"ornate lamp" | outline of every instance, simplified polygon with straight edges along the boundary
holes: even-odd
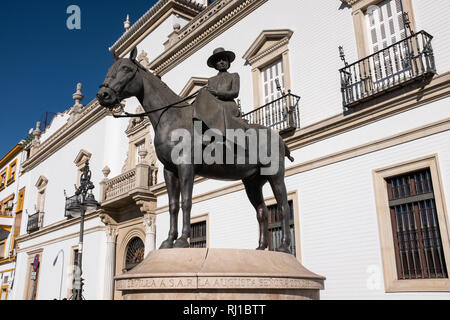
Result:
[[[94,196],[91,191],[86,197],[85,201],[84,202],[84,206],[87,208],[91,209],[95,209],[95,210],[99,208],[100,206],[100,204],[96,201]]]
[[[81,210],[82,210],[80,201],[79,200],[79,196],[75,195],[70,197],[66,197],[65,216],[71,218],[77,218],[81,216]]]

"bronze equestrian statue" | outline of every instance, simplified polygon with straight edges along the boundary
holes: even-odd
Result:
[[[269,181],[277,202],[279,219],[282,223],[282,239],[277,251],[290,253],[289,247],[291,243],[287,194],[284,178],[285,174],[285,156],[293,162],[288,148],[280,136],[268,128],[258,125],[250,125],[238,118],[233,99],[237,97],[239,90],[239,78],[237,74],[226,73],[233,56],[221,49],[217,49],[207,64],[218,69],[219,75],[210,79],[208,87],[202,90],[193,105],[188,105],[163,82],[136,61],[137,47],[131,51],[130,58],[115,58],[115,62],[109,71],[97,95],[98,100],[103,107],[114,109],[123,100],[134,96],[138,99],[149,117],[155,132],[154,144],[157,156],[164,167],[164,176],[169,199],[170,227],[168,238],[162,243],[160,249],[174,248],[189,248],[190,224],[194,179],[196,175],[212,179],[231,181],[242,180],[248,197],[256,211],[259,224],[259,245],[257,250],[265,250],[268,246],[268,211],[264,201],[262,188]],[[190,145],[189,161],[174,161],[172,154],[178,143],[171,140],[172,133],[180,129],[194,135],[194,118],[200,119],[210,128],[222,126],[226,129],[239,125],[244,128],[263,129],[267,137],[276,137],[278,150],[270,150],[270,144],[258,135],[257,145],[258,151],[264,149],[277,156],[277,171],[270,175],[262,175],[261,171],[268,166],[259,159],[255,165],[247,161],[243,165],[236,162],[231,164],[207,163],[194,164],[194,139]],[[178,213],[181,205],[183,216],[183,226],[182,233],[178,240]],[[211,97],[218,100],[210,106],[201,101],[210,101]],[[187,157],[183,152],[179,157]],[[207,116],[214,113],[214,117]],[[247,151],[246,158],[250,157]]]

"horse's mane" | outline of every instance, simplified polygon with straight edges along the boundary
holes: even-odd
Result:
[[[144,80],[147,80],[150,84],[153,89],[156,90],[162,94],[167,99],[168,103],[175,103],[175,102],[180,100],[180,96],[175,93],[169,86],[158,77],[154,75],[154,74],[144,67],[138,63],[137,62],[138,67],[144,71]]]

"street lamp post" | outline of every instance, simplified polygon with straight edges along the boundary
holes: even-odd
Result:
[[[71,300],[83,300],[82,292],[84,283],[82,277],[82,258],[83,250],[84,228],[84,222],[86,210],[89,208],[97,209],[99,205],[91,191],[94,189],[94,185],[91,181],[91,172],[89,168],[89,162],[87,159],[85,166],[82,170],[82,174],[80,180],[80,186],[76,190],[75,195],[66,199],[66,217],[80,217],[80,233],[77,258],[77,267],[75,271],[74,282]]]

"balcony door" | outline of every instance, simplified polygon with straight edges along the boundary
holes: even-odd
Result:
[[[276,82],[278,80],[281,87],[284,91],[284,73],[282,59],[279,59],[273,63],[261,69],[263,86],[263,100],[265,104],[267,104],[281,97],[281,93],[278,91]]]
[[[393,81],[398,81],[402,78],[409,77],[411,70],[411,64],[410,49],[406,41],[403,41],[407,35],[404,21],[402,4],[401,0],[385,0],[375,6],[369,7],[366,12],[366,20],[367,24],[370,53],[373,55],[370,63],[372,78],[378,85],[388,86]]]

